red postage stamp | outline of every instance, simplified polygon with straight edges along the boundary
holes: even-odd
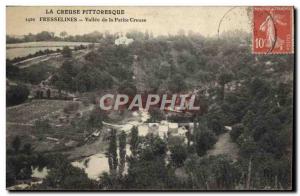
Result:
[[[253,7],[253,26],[252,49],[253,53],[258,54],[287,54],[294,53],[294,26],[293,14],[294,8],[290,6],[282,6],[260,7]]]

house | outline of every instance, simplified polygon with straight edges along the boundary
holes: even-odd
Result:
[[[119,38],[115,40],[115,45],[127,45],[131,44],[134,40],[130,38],[127,38],[126,36],[123,36],[119,37]]]
[[[145,136],[149,133],[149,129],[148,125],[144,125],[146,124],[138,126],[138,135],[141,136]]]
[[[185,136],[186,135],[186,131],[187,133],[188,131],[184,125],[183,127],[179,127],[177,133],[178,136]]]
[[[150,123],[148,124],[149,128],[149,133],[157,133],[158,132],[159,124],[157,123]]]
[[[178,123],[168,123],[168,128],[170,133],[175,133],[175,135],[178,131]]]

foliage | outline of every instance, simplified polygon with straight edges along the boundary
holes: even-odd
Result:
[[[161,139],[157,136],[154,136],[150,134],[142,141],[142,145],[139,146],[137,156],[133,156],[128,159],[128,173],[126,177],[126,184],[129,189],[159,189],[164,188],[167,184],[168,180],[168,170],[165,165],[164,157],[166,156],[166,143]]]
[[[112,129],[110,133],[109,146],[106,155],[108,159],[109,166],[110,172],[112,175],[116,175],[118,165],[117,148],[117,141],[116,130],[114,129]]]
[[[71,49],[67,46],[64,46],[61,53],[63,56],[63,57],[68,58],[72,57],[72,53]]]
[[[149,112],[150,118],[147,122],[154,122],[152,123],[158,122],[165,119],[164,113],[158,108],[152,108],[147,112]]]
[[[177,145],[173,146],[170,150],[171,152],[171,158],[172,162],[176,167],[180,167],[184,165],[184,161],[186,160],[188,153],[186,147],[181,145]]]
[[[130,149],[133,156],[136,156],[137,154],[137,153],[139,142],[138,130],[137,127],[133,127],[131,130],[130,141]]]
[[[255,189],[291,189],[292,180],[293,110],[293,69],[294,59],[292,55],[252,55],[250,47],[250,36],[239,32],[226,33],[217,38],[206,38],[196,33],[180,31],[178,35],[152,37],[150,32],[145,33],[133,31],[127,33],[127,37],[135,40],[129,46],[113,44],[118,35],[96,32],[79,36],[74,36],[63,33],[58,37],[49,32],[27,35],[21,40],[8,37],[7,42],[47,40],[83,41],[102,42],[99,46],[92,47],[79,64],[74,58],[68,58],[61,67],[54,71],[44,64],[19,69],[10,62],[7,63],[7,76],[10,80],[14,79],[36,84],[49,77],[49,73],[54,73],[50,82],[61,91],[82,92],[106,91],[112,89],[132,96],[140,91],[149,91],[153,93],[183,93],[197,90],[201,96],[200,104],[206,101],[203,112],[188,117],[176,115],[167,118],[169,122],[195,122],[194,130],[186,133],[187,147],[183,142],[185,138],[170,137],[162,139],[151,134],[145,137],[139,137],[137,127],[133,128],[129,136],[131,156],[126,157],[126,136],[123,132],[117,137],[116,131],[112,129],[107,153],[111,172],[101,174],[98,187],[88,178],[82,170],[74,168],[65,160],[58,160],[54,157],[46,158],[32,152],[32,146],[15,144],[14,150],[8,149],[7,170],[7,183],[11,185],[17,180],[30,178],[30,165],[50,165],[52,172],[42,185],[43,188],[52,189],[98,189],[151,189],[169,189],[231,190],[248,188]],[[227,131],[223,126],[231,126],[229,133],[233,141],[238,145],[239,155],[236,161],[222,155],[206,157],[207,150],[211,149],[217,140],[217,136]],[[7,93],[7,105],[15,105],[25,101],[30,91],[18,87],[9,86]],[[107,116],[100,111],[94,110],[87,119],[84,128],[102,128],[102,122]],[[151,116],[150,122],[164,120],[164,114],[154,110],[149,112]],[[129,168],[125,173],[125,163]],[[118,168],[121,175],[116,175]],[[166,160],[171,160],[169,165]],[[45,129],[51,129],[45,125]]]
[[[106,114],[102,112],[102,111],[98,109],[94,109],[90,114],[87,122],[88,127],[97,128],[101,128],[103,124],[102,121],[106,119]]]
[[[27,87],[23,85],[12,85],[7,89],[6,96],[6,105],[9,106],[17,105],[22,103],[27,100],[29,93],[29,91]]]
[[[37,85],[38,84],[44,80],[46,80],[54,70],[54,68],[42,62],[33,65],[29,67],[23,68],[25,69],[21,69],[20,68],[18,80],[19,79],[24,82],[33,84]]]
[[[230,95],[231,99],[225,99],[229,107],[228,113],[232,113],[234,121],[238,123],[232,127],[231,135],[232,139],[238,143],[242,160],[241,165],[246,171],[250,163],[247,160],[252,156],[252,169],[255,174],[252,178],[250,186],[262,188],[269,186],[275,188],[280,186],[285,188],[291,186],[291,182],[286,180],[290,175],[290,167],[284,166],[290,163],[291,159],[286,157],[291,157],[289,149],[291,145],[292,117],[292,88],[280,82],[265,79],[261,76],[256,74],[253,78],[249,78],[242,88],[234,94]],[[278,173],[276,167],[277,164],[282,166]],[[233,101],[231,101],[234,96],[238,98]],[[259,183],[255,183],[255,179],[259,179]],[[272,164],[267,165],[270,159]],[[285,96],[281,94],[284,90]],[[284,171],[285,169],[285,174],[280,173]]]
[[[240,179],[239,180],[240,175],[239,170],[234,163],[230,159],[222,155],[217,156],[211,156],[207,157],[199,158],[195,156],[191,157],[186,161],[185,165],[185,169],[188,175],[191,185],[193,189],[208,190],[233,190],[238,183]]]
[[[120,156],[119,161],[119,175],[121,176],[123,173],[125,168],[126,156],[126,133],[123,131],[122,131],[119,136],[119,158]]]
[[[213,147],[217,140],[215,135],[212,131],[208,129],[206,121],[206,119],[202,119],[199,121],[199,125],[195,127],[194,139],[196,151],[199,156],[201,156],[205,155],[206,151],[211,148]]]
[[[32,146],[28,143],[25,143],[22,147],[22,141],[20,137],[16,136],[13,141],[11,145],[12,149],[10,148],[7,149],[6,166],[6,182],[7,186],[11,186],[15,184],[17,180],[27,180],[31,178],[32,172],[32,167],[44,167],[46,163],[42,161],[43,157],[40,154],[34,153]]]
[[[10,79],[14,79],[18,77],[19,75],[20,70],[19,69],[17,66],[13,65],[11,61],[10,60],[6,60],[6,77]]]
[[[44,189],[45,187],[50,190],[88,190],[97,188],[96,183],[92,180],[89,179],[83,170],[72,166],[65,158],[65,157],[58,155],[52,157],[52,167],[50,167],[50,171],[47,176],[45,180],[43,182],[37,189]]]
[[[21,140],[19,136],[16,136],[13,141],[12,143],[12,147],[16,153],[19,151],[21,144]]]

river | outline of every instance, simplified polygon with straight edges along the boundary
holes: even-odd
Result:
[[[85,171],[89,178],[96,180],[98,180],[101,173],[105,172],[109,172],[108,158],[105,155],[105,150],[102,149],[97,153],[82,159],[74,161],[71,164],[76,167],[83,169]],[[110,126],[115,128],[118,130],[123,130],[128,134],[133,126],[138,126],[143,124],[145,122],[150,118],[149,114],[147,112],[143,112],[139,111],[141,112],[133,112],[132,115],[135,119],[127,122],[127,123],[120,125],[107,123],[103,123],[107,126]],[[146,135],[148,132],[148,128],[143,126],[139,126],[139,135]],[[126,144],[126,155],[131,155],[130,146]],[[127,165],[125,165],[125,173],[127,170]]]

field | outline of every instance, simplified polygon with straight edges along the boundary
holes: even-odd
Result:
[[[37,151],[50,151],[75,146],[85,138],[84,135],[85,133],[77,129],[75,130],[69,122],[60,122],[61,118],[66,119],[67,115],[69,119],[80,120],[80,118],[76,118],[77,111],[74,112],[74,114],[70,113],[66,114],[64,111],[65,107],[74,102],[70,101],[56,100],[33,100],[33,101],[16,106],[7,108],[6,112],[7,116],[7,124],[6,122],[7,130],[6,140],[8,147],[16,135],[22,138],[23,143],[31,143]],[[42,119],[48,119],[51,128],[44,129],[40,130],[37,129],[35,121]],[[89,111],[90,107],[86,107],[80,104],[79,109],[82,113]]]
[[[7,113],[6,111],[7,117],[7,122],[10,123],[12,122],[17,123],[22,123],[26,124],[31,123],[35,120],[43,117],[48,116],[52,113],[52,114],[59,111],[60,110],[70,101],[52,100],[33,100],[33,101],[16,106],[7,108]]]
[[[28,42],[24,43],[8,44],[6,46],[6,58],[11,59],[12,59],[16,57],[24,57],[30,54],[33,54],[41,50],[42,51],[47,50],[45,49],[54,50],[61,49],[65,46],[70,46],[68,47],[72,48],[75,46],[83,45],[87,45],[91,43],[85,42],[59,42],[51,41],[49,42]]]

